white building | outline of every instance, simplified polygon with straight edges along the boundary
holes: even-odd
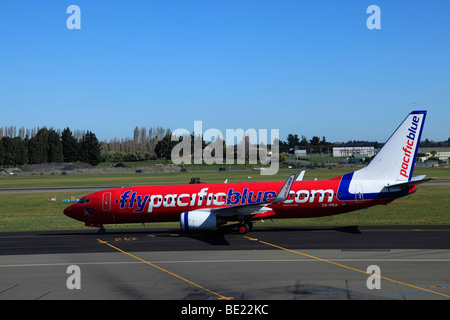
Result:
[[[354,156],[356,157],[367,156],[372,157],[375,153],[374,147],[333,147],[333,157],[348,157]]]
[[[303,157],[307,155],[306,150],[294,150],[294,153],[297,159],[300,157]]]

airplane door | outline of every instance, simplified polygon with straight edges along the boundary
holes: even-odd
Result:
[[[103,211],[110,211],[111,209],[111,192],[105,192],[104,194],[103,192],[103,196],[102,205]]]
[[[355,197],[356,203],[362,203],[364,201],[364,197],[363,188],[361,185],[356,185],[355,188]]]

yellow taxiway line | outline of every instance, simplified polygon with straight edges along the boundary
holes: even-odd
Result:
[[[365,271],[350,267],[338,263],[314,256],[297,251],[289,249],[273,244],[253,238],[252,238],[246,236],[244,237],[252,241],[257,241],[263,244],[286,251],[307,257],[317,260],[321,261],[341,267],[347,269],[365,274],[371,276],[376,276],[384,280],[403,285],[431,293],[445,297],[450,299],[450,296],[442,293],[427,289],[416,286],[399,281],[388,278],[383,276],[379,276]]]
[[[167,273],[177,278],[197,287],[219,297],[219,299],[228,300],[230,300],[234,298],[232,297],[226,297],[206,288],[187,279],[167,270],[156,265],[143,259],[138,257],[123,250],[110,244],[106,241],[103,241],[99,239],[97,239],[100,243],[105,244],[114,249],[131,257],[147,264],[159,270]]]

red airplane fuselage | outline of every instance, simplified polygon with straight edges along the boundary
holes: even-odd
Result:
[[[283,185],[284,181],[276,182],[226,183],[149,186],[115,188],[96,192],[82,198],[79,202],[68,207],[64,212],[67,216],[84,222],[89,226],[101,226],[105,224],[159,222],[179,221],[181,213],[203,209],[219,209],[256,204],[272,200]],[[367,198],[355,196],[347,197],[339,191],[344,175],[330,180],[306,181],[294,182],[286,200],[280,203],[268,204],[265,212],[248,215],[228,215],[224,217],[227,221],[252,220],[264,218],[299,218],[316,217],[339,214],[379,204],[386,204],[399,197],[413,192],[416,188],[411,188],[409,192],[391,193],[389,197],[381,197]]]

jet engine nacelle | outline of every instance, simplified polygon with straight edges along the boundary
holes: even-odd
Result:
[[[227,222],[224,219],[218,216],[213,210],[209,209],[198,209],[200,210],[195,210],[182,213],[180,217],[180,223],[181,229],[185,231],[200,230],[217,230],[218,226]]]

